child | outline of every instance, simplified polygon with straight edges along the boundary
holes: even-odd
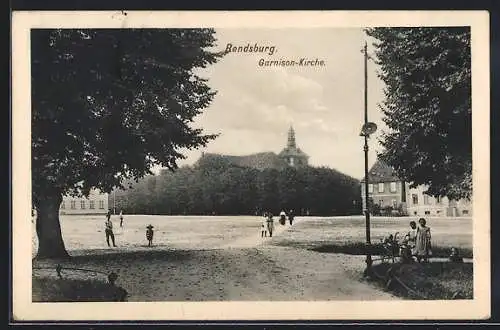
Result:
[[[153,228],[154,228],[151,224],[146,227],[147,228],[146,233],[146,237],[148,241],[148,247],[151,247],[152,245],[153,237],[154,233]]]
[[[265,212],[261,225],[261,237],[267,237],[267,215]]]
[[[120,221],[120,227],[123,227],[123,212],[124,211],[120,210],[120,215],[119,213]]]
[[[410,230],[406,236],[406,238],[408,246],[411,250],[411,254],[414,255],[416,254],[416,236],[417,226],[415,221],[410,221]]]
[[[267,231],[269,232],[269,236],[272,237],[273,229],[274,231],[274,226],[273,215],[270,213],[268,213],[268,216],[266,221],[267,227]]]
[[[294,217],[293,210],[290,210],[288,216],[290,226],[291,226],[294,219]]]
[[[416,251],[417,261],[420,262],[422,261],[427,262],[428,261],[428,257],[432,254],[431,249],[431,233],[430,228],[426,226],[426,221],[424,218],[420,218],[418,222],[419,222],[419,227],[417,227],[416,238]]]

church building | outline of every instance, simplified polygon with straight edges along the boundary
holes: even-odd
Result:
[[[237,166],[250,167],[260,170],[269,169],[267,168],[282,169],[288,167],[294,167],[296,168],[308,166],[308,162],[309,156],[296,146],[295,131],[291,126],[288,132],[288,138],[286,146],[279,154],[271,151],[265,151],[253,154],[237,156],[235,155],[225,155],[209,153],[202,153],[202,156],[198,162],[199,163],[201,159],[214,158],[219,158]]]
[[[292,126],[288,132],[288,137],[287,146],[280,152],[278,156],[283,160],[290,166],[295,167],[303,167],[308,165],[308,160],[309,156],[303,152],[300,148],[297,147],[295,137],[295,132]]]

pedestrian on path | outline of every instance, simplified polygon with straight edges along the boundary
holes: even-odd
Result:
[[[123,225],[123,212],[124,211],[120,210],[120,215],[119,213],[120,221],[120,226],[122,229]]]
[[[268,213],[268,217],[266,222],[267,224],[267,230],[269,233],[269,237],[272,237],[272,235],[274,228],[274,222],[272,213]]]
[[[432,254],[431,245],[431,232],[430,228],[426,224],[426,220],[423,218],[419,218],[419,226],[417,227],[416,238],[416,253],[417,261],[420,263],[422,259],[424,262],[428,262],[428,257]]]
[[[113,231],[113,225],[111,219],[111,210],[109,210],[106,216],[107,218],[106,222],[105,223],[105,227],[106,241],[109,248],[110,246],[109,238],[111,238],[113,246],[114,247],[116,247],[114,234]]]
[[[261,224],[261,237],[267,237],[267,214],[265,211],[263,217]]]
[[[288,216],[290,226],[292,225],[294,218],[294,214],[293,210],[290,210]]]
[[[285,225],[286,221],[286,214],[284,210],[283,209],[280,213],[280,219],[279,221],[281,225]]]
[[[146,233],[146,237],[148,241],[148,247],[151,247],[152,245],[153,238],[154,234],[153,228],[155,228],[150,224],[145,228],[147,228]]]

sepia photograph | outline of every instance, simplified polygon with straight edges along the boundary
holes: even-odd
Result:
[[[489,77],[488,15],[483,12],[414,13],[226,12],[170,13],[106,12],[82,13],[74,12],[19,13],[13,16],[13,254],[14,314],[24,319],[268,319],[362,319],[487,318],[490,312],[489,209]]]

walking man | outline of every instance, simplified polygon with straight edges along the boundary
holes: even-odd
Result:
[[[107,218],[106,222],[105,223],[105,227],[106,241],[109,248],[110,246],[109,238],[111,237],[113,247],[116,247],[114,234],[113,231],[113,225],[111,219],[110,221],[111,214],[111,210],[109,210],[106,216]]]
[[[290,210],[288,215],[290,227],[292,225],[294,218],[293,210]]]

